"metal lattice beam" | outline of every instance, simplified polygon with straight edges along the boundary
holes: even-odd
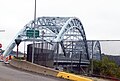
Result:
[[[32,21],[24,26],[24,27],[16,36],[12,41],[5,51],[3,55],[5,55],[3,56],[9,55],[10,52],[15,46],[16,45],[14,40],[17,39],[21,39],[23,41],[32,41],[33,39],[34,38],[30,38],[26,36],[26,31],[30,29],[33,29],[34,27],[34,22],[36,23],[35,29],[40,31],[38,32],[40,32],[39,37],[38,36],[35,40],[40,42],[41,40],[45,40],[43,41],[48,42],[52,44],[54,50],[56,50],[56,44],[53,42],[60,42],[60,44],[64,53],[64,55],[65,55],[71,51],[71,50],[70,50],[67,51],[68,47],[71,47],[72,47],[72,51],[74,51],[78,49],[82,50],[84,59],[87,59],[88,61],[89,57],[88,52],[88,48],[86,38],[85,32],[83,26],[81,22],[78,18],[72,17],[38,17],[36,20],[36,21]],[[74,41],[75,43],[75,44],[73,43],[73,47],[71,46],[71,43],[70,46],[66,47],[65,41],[66,42],[68,41],[72,42]],[[80,51],[78,52],[74,52],[72,53],[76,53],[72,55],[76,57]],[[41,33],[44,32],[44,35]],[[73,33],[70,33],[71,32]],[[66,38],[68,39],[65,39]]]

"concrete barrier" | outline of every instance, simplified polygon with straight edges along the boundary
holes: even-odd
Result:
[[[59,71],[49,68],[35,64],[33,64],[30,62],[25,61],[16,59],[12,59],[10,62],[10,66],[11,65],[15,67],[29,71],[30,71],[43,74],[48,75],[49,75],[61,78],[68,79],[74,81],[94,81],[90,79],[82,76],[80,76],[73,74]]]
[[[48,75],[55,76],[56,77],[59,72],[59,71],[49,68],[35,64],[33,64],[30,62],[25,61],[21,60],[21,61],[17,59],[13,59],[10,61],[10,65],[14,66],[15,67],[29,71],[30,71],[43,74]]]

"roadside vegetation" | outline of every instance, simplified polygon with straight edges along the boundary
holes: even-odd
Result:
[[[107,56],[104,56],[101,61],[95,60],[93,62],[93,66],[94,66],[93,70],[93,74],[97,74],[98,75],[111,77],[115,78],[119,78],[120,80],[120,67],[113,61],[109,60]]]

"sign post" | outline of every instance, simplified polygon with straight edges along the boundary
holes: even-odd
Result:
[[[18,47],[22,40],[20,39],[15,39],[15,41],[17,45],[17,53],[16,57],[18,58]]]

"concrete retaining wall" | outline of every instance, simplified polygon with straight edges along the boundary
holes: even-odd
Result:
[[[51,75],[56,77],[59,72],[59,71],[49,68],[35,64],[29,63],[31,62],[24,61],[20,60],[22,61],[16,59],[12,59],[10,62],[11,65],[18,68],[30,71],[43,74],[47,75]]]
[[[62,78],[68,79],[74,81],[94,81],[90,79],[82,76],[80,76],[73,74],[59,71],[49,68],[35,64],[33,64],[29,62],[21,60],[14,59],[13,58],[10,62],[11,65],[15,67],[29,71],[30,71],[43,74],[48,75],[49,75]]]

